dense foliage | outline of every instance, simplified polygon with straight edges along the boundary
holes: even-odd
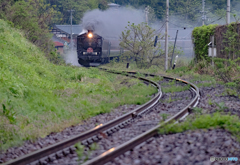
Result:
[[[237,22],[233,22],[235,23],[232,23],[227,26],[225,26],[227,30],[226,31],[225,33],[223,32],[219,34],[222,35],[223,40],[219,42],[222,42],[223,50],[220,51],[226,56],[224,57],[228,57],[228,59],[232,59],[233,60],[240,57],[240,36],[239,32],[240,24]]]
[[[198,60],[207,60],[209,59],[208,54],[208,44],[210,41],[210,36],[214,35],[215,29],[217,25],[207,25],[209,26],[204,25],[204,26],[194,28],[193,33],[192,31],[193,40],[195,47],[194,46],[195,52],[195,58]]]
[[[108,4],[107,0],[83,0],[79,1],[71,0],[66,1],[64,0],[50,0],[47,2],[49,2],[51,6],[55,6],[55,11],[56,9],[57,13],[54,17],[51,23],[54,24],[70,24],[70,14],[69,10],[71,9],[74,10],[73,15],[73,24],[79,24],[81,20],[81,19],[86,11],[95,9],[99,8],[99,9],[103,10],[107,9],[108,6],[106,5]]]
[[[44,51],[49,60],[53,61],[53,62],[57,63],[59,62],[56,54],[54,50],[53,43],[50,41],[51,35],[49,34],[48,27],[52,17],[56,12],[54,11],[53,7],[47,4],[45,0],[31,0],[27,1],[19,0],[20,1],[14,0],[0,0],[0,19],[3,19],[10,23],[13,27],[20,29],[24,32],[24,36],[29,40],[36,45],[41,48],[42,51]]]

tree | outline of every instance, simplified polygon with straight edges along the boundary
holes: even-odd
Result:
[[[14,4],[14,0],[0,0],[0,18],[2,19],[6,19],[5,15],[6,16],[7,9],[13,4]]]
[[[19,29],[23,31],[23,33],[27,39],[37,46],[44,52],[45,52],[46,56],[49,60],[57,62],[56,61],[56,56],[55,49],[53,45],[53,42],[50,40],[52,35],[49,32],[49,25],[53,16],[56,12],[50,4],[48,4],[46,0],[33,0],[25,1],[21,0],[17,1],[9,1],[7,4],[5,0],[1,0],[1,4],[2,8],[1,7],[0,13],[1,18],[7,21],[14,27]]]
[[[105,0],[100,0],[98,6],[99,9],[104,11],[105,10],[108,8],[108,2]]]
[[[201,1],[197,0],[184,0],[186,1],[178,0],[173,0],[171,1],[170,2],[170,6],[171,8],[170,13],[170,17],[173,16],[172,18],[176,18],[177,19],[171,21],[174,22],[178,22],[178,24],[181,24],[182,21],[185,25],[181,25],[185,27],[186,27],[186,23],[191,24],[196,21],[200,20],[201,16],[200,11],[202,10]],[[181,22],[177,21],[180,20],[181,20]]]
[[[161,34],[157,34],[156,31],[149,26],[145,23],[143,23],[136,25],[134,23],[130,24],[130,22],[123,33],[122,31],[122,35],[120,38],[120,46],[125,49],[128,50],[127,53],[129,57],[130,58],[134,60],[139,68],[148,68],[153,65],[159,65],[160,63],[160,58],[163,54],[163,52],[160,48],[160,44],[159,43],[157,47],[154,47],[154,39],[156,35],[160,36],[161,38]]]

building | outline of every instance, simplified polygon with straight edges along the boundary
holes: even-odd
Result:
[[[64,47],[64,45],[65,41],[68,45],[70,44],[71,36],[71,25],[54,25],[54,26],[51,32],[55,35],[53,37],[52,39],[54,42],[57,41],[54,48],[59,49],[61,46],[60,45],[59,43],[61,43],[62,43]],[[72,25],[72,33],[73,43],[75,43],[77,38],[78,34],[82,32],[82,26],[78,25]],[[59,42],[58,44],[57,42]]]
[[[109,3],[108,6],[109,8],[113,9],[117,9],[121,6],[120,5],[113,3]]]
[[[71,25],[54,25],[54,26],[51,32],[54,34],[55,34],[55,36],[62,39],[63,40],[64,40],[69,43],[71,38]],[[82,26],[78,25],[72,25],[72,35],[74,40],[76,39],[78,34],[82,31]]]
[[[64,40],[60,38],[59,38],[54,34],[51,40],[54,42],[55,48],[56,48],[58,53],[63,54],[64,43],[65,44],[66,44],[68,43]]]

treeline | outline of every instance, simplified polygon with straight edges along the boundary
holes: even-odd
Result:
[[[73,23],[78,24],[84,12],[95,8],[99,8],[103,10],[107,9],[107,1],[103,0],[83,0],[79,1],[71,0],[66,1],[62,0],[0,0],[0,18],[8,22],[13,27],[21,30],[24,34],[27,39],[37,46],[43,51],[45,52],[47,58],[54,63],[58,63],[58,56],[56,52],[52,41],[51,40],[52,35],[49,32],[53,24],[66,24],[70,14],[69,14],[68,10],[72,9],[75,10],[73,17]]]
[[[99,8],[101,10],[106,10],[108,6],[108,1],[106,0],[77,0],[79,1],[73,0],[50,0],[46,1],[51,4],[50,5],[54,7],[54,8],[57,12],[53,19],[52,24],[70,24],[70,14],[69,10],[72,9],[74,10],[73,15],[73,24],[79,24],[81,20],[81,19],[86,11]]]
[[[202,0],[171,0],[169,1],[170,9],[170,17],[173,23],[174,22],[180,22],[177,20],[184,20],[184,25],[181,22],[177,25],[188,26],[186,24],[194,26],[201,26],[202,16]],[[155,14],[158,19],[162,20],[165,18],[166,12],[166,0],[111,0],[111,2],[114,2],[121,5],[130,5],[138,8],[140,7],[144,8],[145,6],[149,6],[153,9]],[[215,22],[221,18],[222,21],[224,21],[226,13],[227,4],[227,0],[205,0],[205,9],[207,17],[206,21],[206,24],[210,24],[214,22]],[[239,12],[240,4],[239,0],[231,0],[231,12],[237,14],[235,13]],[[191,24],[196,23],[193,25]]]

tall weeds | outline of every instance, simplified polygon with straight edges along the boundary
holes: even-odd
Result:
[[[190,69],[194,69],[194,71],[200,74],[207,74],[212,76],[216,78],[217,80],[222,81],[225,83],[230,83],[234,84],[231,86],[234,86],[240,89],[240,58],[235,59],[235,60],[219,58],[215,58],[214,61],[214,67],[208,62],[205,60],[203,60],[194,65],[189,66]]]

